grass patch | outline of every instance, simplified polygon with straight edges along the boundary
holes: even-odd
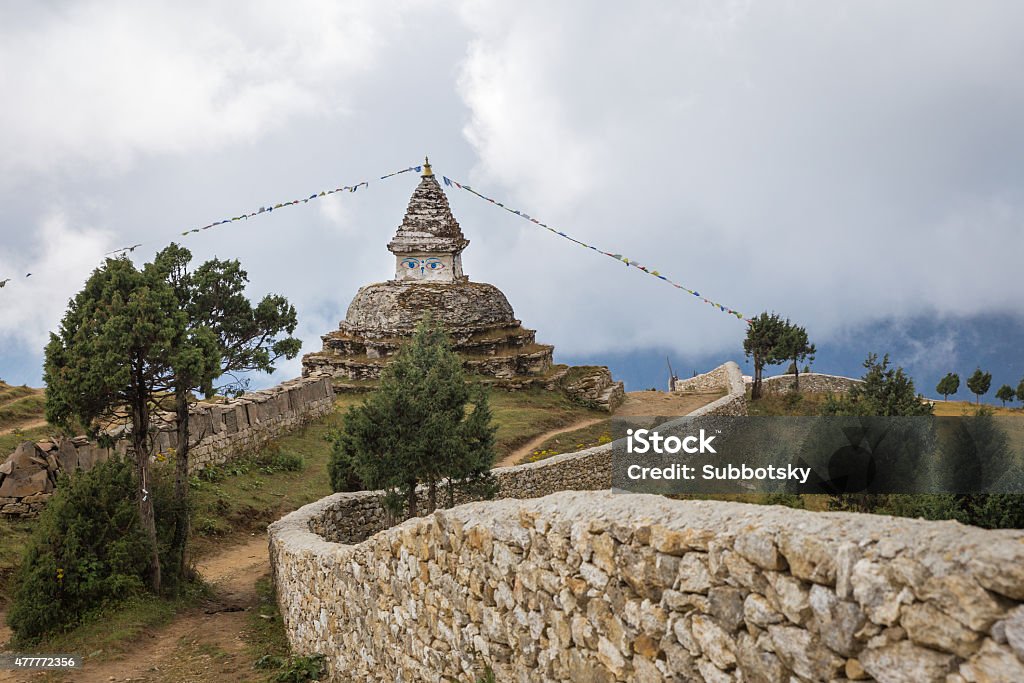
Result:
[[[244,637],[256,670],[264,672],[265,681],[298,683],[303,681],[318,680],[326,671],[322,655],[298,656],[290,654],[290,649],[276,601],[274,587],[269,572],[259,579],[256,584],[258,600],[257,607],[250,612],[248,625]]]
[[[23,423],[43,419],[45,415],[45,396],[41,393],[34,393],[29,395],[0,404],[0,429],[9,429]]]
[[[502,459],[533,438],[545,433],[588,418],[608,416],[606,412],[583,407],[571,401],[559,392],[550,392],[537,387],[529,390],[511,392],[495,389],[491,390],[489,397],[495,424],[498,428],[496,435],[498,460]]]
[[[933,401],[934,409],[934,415],[939,416],[972,416],[976,414],[979,406],[973,402],[965,401]],[[1024,409],[1007,406],[984,404],[980,405],[990,408],[994,416],[1020,416],[1024,413]]]
[[[583,428],[555,435],[546,440],[531,453],[520,461],[524,463],[534,462],[564,453],[578,451],[604,444],[609,443],[613,440],[611,430],[611,420],[608,419]]]
[[[34,520],[4,517],[0,517],[0,573],[0,609],[6,608],[8,600],[12,593],[12,583],[13,577],[21,562],[21,555],[34,527]]]
[[[750,400],[748,391],[748,415],[753,416],[812,416],[820,414],[821,410],[825,405],[828,395],[823,393],[791,393],[767,395],[757,400]]]

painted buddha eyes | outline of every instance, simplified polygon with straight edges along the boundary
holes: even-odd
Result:
[[[439,271],[445,268],[444,264],[439,258],[431,257],[422,260],[412,257],[407,257],[400,263],[410,270],[419,269],[422,275],[428,270],[433,271]]]

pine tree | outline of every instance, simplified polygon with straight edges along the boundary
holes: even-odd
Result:
[[[958,374],[953,373],[949,373],[941,379],[936,387],[936,392],[944,396],[944,400],[948,401],[948,396],[957,394],[960,383],[960,379]]]
[[[396,505],[403,499],[408,516],[418,515],[417,484],[426,485],[430,510],[437,508],[437,487],[444,482],[486,479],[494,458],[494,429],[486,394],[479,388],[472,391],[465,379],[461,363],[441,327],[426,319],[417,328],[410,342],[402,347],[383,371],[379,389],[362,404],[349,409],[330,464],[334,490],[343,490],[350,486],[352,473],[369,489],[384,489],[389,495],[384,499]],[[472,410],[468,410],[472,398]]]
[[[787,319],[783,325],[781,333],[775,347],[770,354],[771,358],[769,362],[783,363],[787,360],[791,361],[790,369],[794,377],[793,390],[799,392],[799,362],[809,359],[813,362],[816,349],[814,344],[809,343],[808,336],[805,328],[792,323]]]
[[[778,357],[777,350],[786,330],[786,325],[778,314],[765,312],[750,320],[743,344],[745,356],[753,359],[754,369],[754,380],[751,392],[751,398],[755,400],[761,398],[763,370],[765,366],[777,364],[784,361]]]
[[[173,243],[156,255],[154,265],[174,291],[180,308],[187,316],[184,334],[187,339],[174,359],[174,407],[177,421],[178,445],[175,454],[175,475],[176,519],[171,551],[176,560],[179,577],[185,577],[189,570],[188,539],[189,535],[188,494],[190,407],[194,390],[209,396],[215,391],[214,382],[225,374],[234,379],[232,389],[240,393],[244,385],[235,374],[254,371],[273,372],[275,362],[280,358],[294,358],[302,343],[291,335],[297,325],[296,311],[283,296],[266,295],[255,308],[244,293],[249,279],[237,260],[208,260],[191,272],[188,268],[192,255],[188,249]]]
[[[980,396],[987,393],[991,385],[992,378],[991,373],[983,372],[979,367],[975,371],[967,381],[967,385],[970,391],[976,395],[976,404],[980,404]]]
[[[1002,401],[1003,406],[1005,407],[1007,401],[1013,401],[1015,394],[1013,388],[1004,384],[996,391],[995,397]]]
[[[137,501],[141,526],[151,545],[148,582],[153,591],[161,590],[161,575],[149,463],[155,451],[150,412],[161,397],[174,390],[173,366],[180,354],[185,353],[187,316],[179,307],[175,295],[158,270],[149,265],[139,270],[125,257],[108,260],[90,276],[83,289],[71,300],[58,332],[52,333],[45,351],[44,378],[47,386],[46,417],[50,422],[69,429],[82,428],[95,437],[110,440],[105,434],[118,425],[129,430],[136,466]]]
[[[1024,379],[1022,379],[1018,385],[1015,392],[1016,398],[1024,404]]]

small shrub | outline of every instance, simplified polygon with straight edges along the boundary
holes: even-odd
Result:
[[[324,656],[320,654],[305,656],[296,656],[286,657],[274,655],[266,655],[261,657],[255,662],[254,667],[261,670],[269,670],[280,669],[274,680],[280,683],[305,683],[309,681],[319,681],[326,673],[326,665]]]
[[[15,582],[16,586],[8,620],[19,643],[30,643],[49,633],[64,631],[86,620],[89,614],[105,606],[144,592],[151,545],[139,526],[132,464],[121,459],[99,464],[89,471],[63,478],[41,515],[26,548]]]
[[[301,455],[280,449],[279,447],[272,447],[263,451],[256,460],[256,463],[262,473],[267,474],[272,474],[285,471],[290,472],[294,472],[301,471],[305,465],[304,460]]]

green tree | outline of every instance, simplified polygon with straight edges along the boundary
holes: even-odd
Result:
[[[967,385],[970,391],[976,395],[976,404],[980,404],[980,396],[986,394],[990,388],[992,378],[991,373],[983,372],[979,367],[975,371],[967,381]]]
[[[135,487],[131,462],[114,459],[62,480],[35,524],[18,570],[8,621],[20,642],[31,642],[46,634],[75,626],[86,618],[88,614],[118,600],[143,592],[152,549],[151,542],[141,527],[133,494]]]
[[[173,367],[182,351],[187,319],[164,275],[150,264],[139,270],[126,258],[109,259],[90,276],[83,289],[71,301],[57,333],[52,333],[45,351],[44,378],[47,386],[46,413],[48,421],[69,429],[79,427],[107,442],[111,431],[128,430],[136,465],[137,501],[141,526],[151,544],[148,583],[155,592],[161,589],[161,574],[149,463],[155,449],[150,414],[156,401],[174,389]]]
[[[1002,401],[1003,406],[1005,407],[1007,401],[1011,401],[1015,398],[1015,393],[1012,387],[1004,384],[996,391],[995,397]]]
[[[1016,398],[1024,404],[1024,379],[1022,379],[1018,385],[1015,392]]]
[[[808,359],[813,362],[816,349],[814,344],[809,343],[808,336],[805,328],[792,323],[787,319],[784,324],[780,337],[771,353],[770,363],[774,361],[780,363],[791,360],[790,368],[794,377],[793,389],[799,392],[799,363]]]
[[[212,259],[189,271],[192,255],[188,249],[173,243],[156,255],[154,263],[174,291],[180,308],[187,316],[184,334],[186,338],[174,360],[174,405],[177,421],[178,443],[175,455],[175,529],[171,549],[180,576],[186,576],[189,570],[188,537],[189,533],[188,496],[190,408],[195,391],[208,395],[226,388],[239,394],[247,383],[238,374],[255,371],[274,372],[274,362],[281,358],[295,358],[301,346],[301,341],[291,336],[298,324],[295,309],[283,296],[267,295],[254,307],[244,293],[249,278],[237,260]],[[224,375],[233,379],[229,385],[217,387],[213,384]]]
[[[823,409],[825,415],[870,416],[925,416],[934,414],[930,403],[924,402],[916,392],[913,381],[904,371],[902,367],[891,367],[888,354],[879,362],[877,354],[869,354],[863,365],[866,370],[861,383],[854,385],[845,396],[838,397],[830,396]]]
[[[786,330],[786,324],[778,314],[765,312],[749,321],[746,338],[743,343],[744,353],[747,358],[752,358],[754,367],[754,380],[751,392],[751,398],[755,400],[760,398],[762,393],[762,381],[764,366],[781,363],[784,359],[779,358],[777,350]]]
[[[409,516],[418,515],[416,491],[417,483],[427,485],[429,508],[436,508],[438,486],[448,480],[451,500],[451,485],[456,480],[486,480],[494,458],[494,430],[486,394],[481,388],[472,389],[466,382],[461,364],[442,329],[427,319],[417,327],[411,341],[403,346],[383,371],[379,389],[362,404],[349,409],[332,457],[332,486],[339,491],[351,486],[351,473],[367,488],[386,490],[390,495],[385,499],[397,508],[403,498]]]
[[[949,373],[940,380],[936,387],[936,392],[944,396],[944,400],[948,400],[948,395],[955,395],[959,389],[960,381],[959,375],[955,373]]]

